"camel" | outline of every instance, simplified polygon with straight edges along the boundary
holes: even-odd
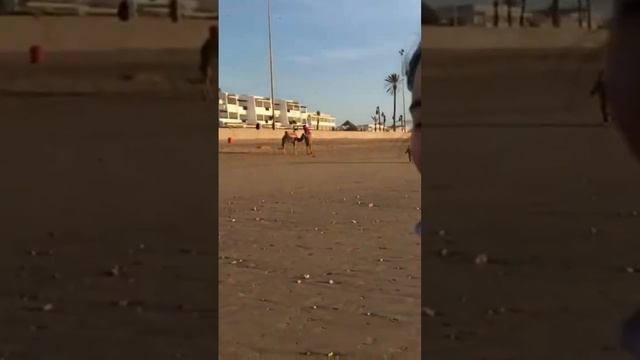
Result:
[[[281,148],[285,154],[287,149],[285,148],[286,144],[292,144],[294,156],[296,153],[296,143],[304,141],[305,143],[306,151],[307,155],[311,154],[311,148],[310,139],[303,133],[299,138],[295,132],[285,131],[281,142]]]

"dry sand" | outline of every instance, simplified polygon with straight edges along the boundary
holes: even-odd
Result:
[[[325,359],[332,351],[339,359],[418,359],[420,352],[420,238],[411,232],[420,215],[420,179],[404,153],[408,140],[364,141],[316,140],[316,157],[305,156],[303,148],[298,155],[284,155],[276,149],[276,141],[266,142],[243,141],[220,145],[220,289],[220,359]]]
[[[138,91],[135,96],[128,95],[55,97],[50,94],[0,96],[2,127],[0,134],[0,162],[3,166],[1,213],[3,221],[0,252],[0,310],[3,327],[0,331],[0,357],[7,359],[206,359],[214,357],[217,319],[215,315],[216,294],[215,189],[217,178],[214,160],[216,150],[215,129],[215,107],[181,93],[173,97],[155,92]],[[163,53],[142,52],[123,59],[116,53],[88,54],[81,63],[75,55],[56,54],[56,61],[62,64],[74,61],[80,67],[72,70],[52,64],[39,78],[23,67],[23,73],[0,76],[33,77],[34,81],[45,81],[47,77],[64,77],[72,84],[98,85],[120,72],[116,64],[134,63],[136,68],[146,69],[165,58]],[[181,78],[192,76],[195,66],[193,61],[169,61],[172,74]],[[117,276],[107,275],[115,265],[120,267]],[[95,59],[111,59],[112,68]],[[5,56],[0,61],[6,64],[14,60]],[[194,54],[186,52],[185,59]]]
[[[423,346],[432,359],[536,359],[627,359],[618,346],[620,321],[640,303],[639,275],[625,272],[625,267],[640,265],[640,188],[640,170],[613,128],[600,125],[597,101],[587,96],[600,64],[600,55],[592,51],[502,51],[468,52],[430,50],[426,52],[425,110],[428,126],[426,130],[425,224],[423,300],[439,315],[426,318]],[[488,254],[489,263],[483,266],[474,265],[476,255]],[[438,254],[443,248],[449,251],[445,258]]]

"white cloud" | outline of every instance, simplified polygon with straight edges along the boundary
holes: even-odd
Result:
[[[313,57],[309,56],[300,55],[297,55],[289,57],[289,61],[290,60],[297,63],[305,64],[309,64],[313,62]]]
[[[333,49],[325,51],[322,56],[328,60],[358,60],[369,57],[374,56],[380,55],[389,54],[393,52],[395,47],[389,46],[374,46],[376,47],[362,48],[358,48],[354,47],[350,48]]]
[[[375,56],[388,56],[397,53],[396,46],[375,46],[377,47],[361,48],[356,47],[319,50],[314,54],[308,55],[296,55],[288,57],[290,61],[302,64],[311,64],[320,61],[324,63],[328,61],[356,61]]]

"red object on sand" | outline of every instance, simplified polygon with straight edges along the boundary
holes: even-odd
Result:
[[[39,64],[42,62],[43,58],[43,51],[40,45],[32,45],[29,49],[29,53],[30,63],[33,64]]]
[[[230,137],[229,136],[227,140],[229,145],[230,144],[232,143],[232,138]]]

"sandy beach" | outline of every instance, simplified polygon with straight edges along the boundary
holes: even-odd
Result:
[[[404,153],[407,140],[342,140],[317,140],[316,157],[305,156],[303,148],[296,156],[275,150],[275,143],[248,141],[220,145],[220,263],[220,359],[326,359],[331,352],[339,359],[418,359],[420,352],[420,238],[412,233],[414,224],[420,216],[420,179]]]
[[[462,51],[430,50],[426,52],[427,71],[425,75],[427,133],[424,188],[425,225],[428,230],[422,259],[424,266],[423,299],[434,313],[427,314],[424,347],[432,359],[628,359],[620,350],[618,333],[622,320],[636,308],[640,299],[638,275],[625,270],[639,265],[640,203],[640,170],[614,128],[600,123],[597,101],[587,95],[601,65],[601,51],[564,49],[552,51]],[[475,259],[485,253],[489,262],[476,266]]]
[[[15,61],[18,55],[4,54],[0,60],[14,71],[0,75],[21,81],[28,91],[24,93],[3,93],[0,97],[3,130],[0,134],[1,162],[4,166],[2,185],[4,197],[0,209],[3,219],[0,261],[3,289],[0,293],[0,308],[3,326],[0,332],[0,357],[7,359],[209,359],[217,350],[212,338],[216,335],[216,275],[211,265],[216,263],[215,188],[217,181],[216,163],[215,106],[189,94],[189,88],[174,94],[142,86],[134,90],[118,77],[131,70],[156,72],[166,78],[184,79],[194,74],[194,53],[134,52],[125,53],[49,54],[49,62],[41,68],[33,69]],[[109,83],[115,87],[107,92],[66,93],[78,84],[97,88]],[[66,79],[63,85],[49,79]],[[50,88],[39,88],[46,83]]]

